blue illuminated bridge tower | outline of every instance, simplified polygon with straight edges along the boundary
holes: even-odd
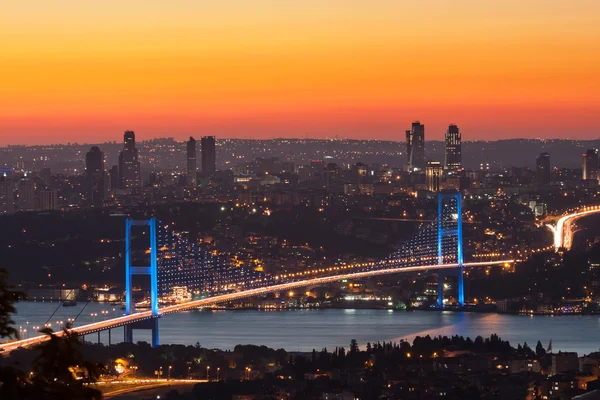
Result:
[[[148,329],[152,331],[152,345],[157,346],[159,342],[158,323],[159,314],[158,299],[160,295],[171,297],[174,289],[183,289],[196,299],[205,299],[229,293],[275,286],[280,284],[306,280],[307,275],[283,278],[256,271],[249,267],[232,265],[226,260],[214,254],[187,233],[174,231],[171,225],[161,223],[154,218],[139,220],[127,218],[125,229],[125,298],[125,315],[135,314],[135,304],[132,294],[132,277],[142,275],[150,277],[150,314],[145,314],[143,319],[125,326],[125,342],[133,342],[133,329]],[[451,279],[456,278],[456,301],[460,307],[464,305],[462,217],[462,195],[458,193],[439,193],[437,201],[437,218],[431,223],[424,223],[415,235],[387,257],[377,262],[352,264],[345,273],[366,273],[373,270],[384,272],[388,268],[396,273],[399,269],[414,267],[438,271],[438,286],[437,307],[444,308],[444,291]],[[146,257],[139,257],[141,251],[132,249],[132,228],[135,232],[136,243],[149,236],[149,245],[142,246]],[[150,234],[139,234],[140,230]],[[318,277],[311,274],[312,279]]]
[[[150,306],[153,318],[126,325],[124,327],[125,342],[129,343],[133,343],[133,329],[150,329],[152,332],[152,346],[157,347],[159,343],[158,324],[158,267],[157,222],[155,218],[144,220],[134,220],[128,217],[126,221],[125,244],[125,269],[126,273],[125,280],[125,315],[131,315],[135,310],[135,304],[132,298],[132,278],[136,275],[146,275],[150,277]],[[131,231],[134,226],[149,228],[149,265],[132,265],[132,249]]]
[[[464,306],[465,302],[464,296],[463,245],[462,216],[462,193],[440,193],[438,196],[437,209],[437,261],[438,265],[451,264],[458,264],[458,267],[450,269],[442,269],[438,270],[438,295],[437,304],[438,308],[443,308],[443,304],[444,282],[446,277],[452,276],[456,276],[457,280],[457,302],[460,306]]]

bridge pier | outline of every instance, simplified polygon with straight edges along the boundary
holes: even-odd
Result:
[[[111,346],[111,329],[108,329],[108,345]]]
[[[438,277],[437,300],[437,307],[442,309],[443,307],[444,281],[446,277],[456,275],[457,281],[457,293],[456,291],[457,298],[457,302],[461,307],[465,305],[464,286],[464,281],[463,266],[457,268],[445,271],[442,270],[438,271]]]
[[[444,308],[443,307],[443,290],[444,280],[445,276],[440,269],[438,272],[438,286],[437,291],[438,289],[437,298],[437,307],[440,309]]]
[[[102,343],[101,342],[100,333],[100,331],[97,332],[98,340],[98,344]]]
[[[133,329],[147,329],[151,330],[151,344],[153,348],[159,347],[159,337],[158,322],[158,318],[152,318],[152,319],[141,321],[135,323],[129,324],[124,326],[124,341],[127,343],[133,343]]]

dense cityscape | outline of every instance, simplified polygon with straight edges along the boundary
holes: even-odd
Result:
[[[8,146],[2,150],[2,259],[11,281],[28,302],[83,307],[74,319],[19,322],[19,337],[34,339],[41,328],[62,329],[65,323],[109,321],[127,301],[123,277],[123,219],[155,217],[159,221],[158,306],[223,310],[300,310],[321,309],[444,310],[531,315],[579,315],[600,313],[599,230],[595,224],[599,173],[598,149],[579,150],[579,167],[556,166],[548,150],[532,154],[531,159],[500,168],[495,161],[466,168],[462,159],[471,159],[466,149],[502,146],[494,142],[462,144],[459,126],[449,125],[444,143],[425,143],[425,125],[414,121],[403,142],[283,139],[266,141],[218,139],[210,135],[181,142],[164,138],[136,144],[134,131],[125,131],[122,144],[34,146]],[[85,345],[80,351],[104,367],[98,374],[104,393],[119,393],[123,386],[152,382],[169,391],[169,398],[188,398],[174,390],[197,383],[191,398],[320,398],[324,399],[387,398],[563,398],[596,389],[598,354],[552,353],[552,344],[539,344],[534,351],[524,343],[515,348],[500,339],[425,336],[409,341],[369,344],[353,342],[349,351],[294,352],[236,345],[232,353],[193,347],[158,346],[156,356],[138,354],[140,344]],[[465,257],[485,267],[465,269],[464,283],[430,265],[429,229],[439,217],[438,197],[461,195]],[[148,282],[136,280],[131,288],[131,308],[150,309],[152,298]],[[131,263],[148,263],[147,231],[132,231]],[[363,278],[380,268],[382,258],[404,268],[419,265],[419,272]],[[557,247],[555,226],[559,217],[591,212],[592,216],[568,224]],[[21,346],[6,359],[34,370],[40,367]],[[285,282],[292,287],[245,298],[235,294]],[[90,317],[80,317],[89,303],[107,304],[99,316],[90,305]],[[187,353],[162,365],[160,354],[174,351]],[[328,281],[331,271],[345,271],[349,278]],[[304,289],[299,278],[308,275],[315,283]],[[426,243],[425,253],[402,251]],[[536,149],[547,150],[549,141],[537,141]],[[151,357],[145,363],[127,357]],[[560,143],[577,148],[586,143]],[[223,297],[221,304],[208,301]]]
[[[4,1],[0,7],[0,391],[2,400],[600,400],[600,1],[528,0],[345,0],[113,1]]]

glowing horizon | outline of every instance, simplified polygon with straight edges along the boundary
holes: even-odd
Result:
[[[0,5],[3,20],[0,31],[0,145],[119,141],[124,130],[133,129],[140,140],[163,135],[182,139],[190,135],[215,135],[219,137],[337,137],[400,140],[414,119],[425,123],[427,140],[440,140],[450,122],[459,125],[465,141],[523,137],[590,139],[600,137],[600,27],[595,16],[600,15],[600,1],[526,0],[482,1],[474,0],[324,0],[286,1],[267,0],[218,2],[141,0],[90,2],[31,0]]]

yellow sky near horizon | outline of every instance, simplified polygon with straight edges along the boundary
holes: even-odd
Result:
[[[345,0],[170,1],[140,0],[117,1],[6,1],[0,5],[0,144],[62,139],[66,141],[85,134],[87,141],[116,139],[127,126],[148,137],[161,133],[187,134],[208,132],[224,136],[292,136],[300,134],[393,138],[415,119],[422,119],[433,137],[439,137],[450,121],[469,128],[475,137],[555,135],[578,126],[572,136],[595,137],[600,116],[600,1],[514,0],[495,1],[455,0]],[[521,122],[528,130],[514,130]]]

